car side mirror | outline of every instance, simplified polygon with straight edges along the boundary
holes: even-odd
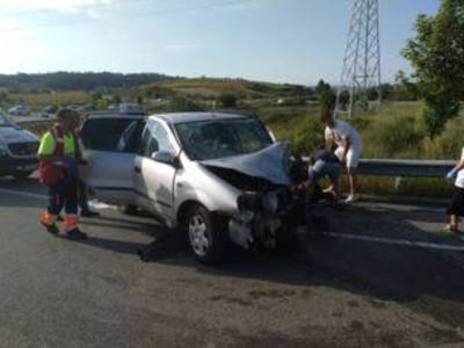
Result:
[[[175,166],[175,165],[177,161],[175,156],[169,152],[155,152],[151,155],[151,159],[157,162],[158,162]]]

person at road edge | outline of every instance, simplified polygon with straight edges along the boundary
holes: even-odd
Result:
[[[72,239],[79,240],[86,239],[87,235],[79,230],[77,212],[78,214],[78,191],[77,187],[78,177],[78,159],[75,157],[78,152],[77,143],[73,133],[74,127],[79,114],[75,111],[65,108],[59,110],[56,115],[56,124],[42,137],[38,152],[39,162],[39,178],[41,183],[48,187],[49,195],[49,204],[46,210],[42,214],[40,218],[41,223],[50,234],[57,235],[59,232],[56,222],[58,216],[63,208],[65,209],[65,229],[68,237]]]
[[[447,175],[447,179],[451,180],[455,179],[455,192],[447,210],[447,213],[449,217],[449,223],[446,227],[447,231],[455,233],[459,233],[459,217],[464,216],[464,147],[463,147],[460,160],[457,164]]]
[[[346,164],[349,188],[349,194],[345,202],[350,203],[357,201],[356,189],[357,187],[357,175],[356,171],[358,166],[362,148],[362,140],[360,135],[355,128],[346,121],[335,119],[333,111],[328,109],[322,110],[321,121],[326,125],[325,132],[326,150],[331,151],[336,145],[335,155],[339,158],[341,162]]]

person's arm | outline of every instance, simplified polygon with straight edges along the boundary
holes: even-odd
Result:
[[[462,158],[453,169],[449,172],[448,171],[447,178],[449,179],[453,179],[458,173],[460,171],[464,169],[464,158]]]
[[[324,135],[325,139],[325,150],[331,152],[332,152],[334,141],[330,130],[327,126],[325,129]]]

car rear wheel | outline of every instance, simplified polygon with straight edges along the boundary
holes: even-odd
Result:
[[[224,229],[226,225],[223,222],[224,220],[218,217],[213,216],[207,209],[199,205],[190,208],[185,220],[185,229],[187,232],[190,246],[196,257],[200,262],[207,264],[213,264],[219,261],[223,255],[223,251],[225,230]]]

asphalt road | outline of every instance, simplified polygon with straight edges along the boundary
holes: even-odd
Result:
[[[331,235],[315,237],[300,235],[298,248],[288,255],[274,256],[231,250],[223,264],[215,268],[202,266],[195,262],[185,247],[174,238],[165,239],[166,231],[149,217],[127,217],[112,209],[101,210],[101,218],[83,221],[82,228],[91,236],[87,242],[79,243],[47,235],[36,221],[43,205],[42,190],[33,181],[18,183],[3,178],[0,182],[0,347],[333,347],[422,347],[427,346],[460,347],[464,346],[464,242],[455,237],[439,233],[443,220],[442,209],[366,203],[340,209],[324,208],[320,212],[331,216]],[[135,252],[156,238],[161,241],[155,245],[153,262],[142,263]]]

